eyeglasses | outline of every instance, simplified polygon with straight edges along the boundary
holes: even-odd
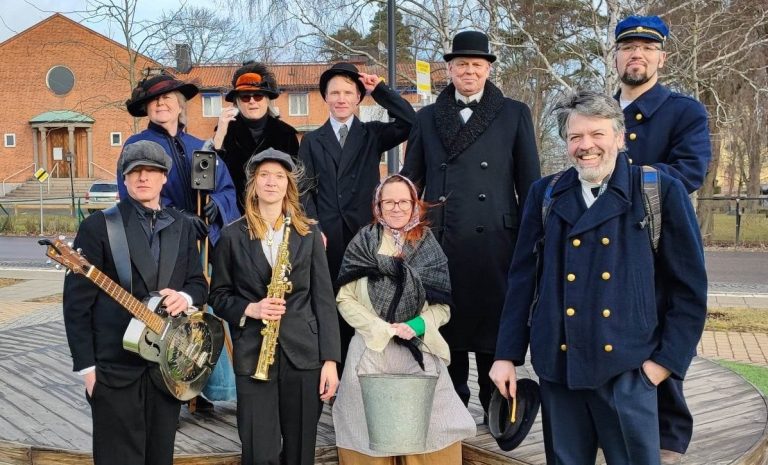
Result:
[[[266,97],[262,94],[238,94],[238,99],[243,102],[246,103],[250,102],[252,98],[255,102],[259,102],[261,101]]]
[[[398,201],[388,200],[383,200],[380,202],[381,208],[385,211],[393,211],[397,205],[401,209],[399,210],[406,212],[411,210],[413,206],[413,200],[402,200]]]
[[[619,52],[626,53],[631,53],[639,49],[642,53],[649,54],[657,52],[662,50],[661,48],[651,44],[645,43],[640,44],[632,43],[621,43],[616,47]]]

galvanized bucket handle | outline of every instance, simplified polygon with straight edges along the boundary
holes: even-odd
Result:
[[[432,356],[434,360],[434,364],[436,372],[436,376],[439,378],[441,371],[439,361],[440,357],[434,354],[424,340],[418,337],[419,336],[414,336],[413,340],[414,339],[418,340],[423,346],[430,350],[429,352],[422,350],[422,353],[428,354]],[[369,351],[375,352],[366,345],[362,355],[358,360],[355,370],[357,375],[360,376],[360,366],[363,359]],[[426,372],[426,368],[424,371]]]

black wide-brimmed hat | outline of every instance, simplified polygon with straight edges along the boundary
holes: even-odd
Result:
[[[232,80],[232,89],[225,95],[225,100],[233,103],[238,93],[242,93],[261,94],[266,96],[270,99],[276,99],[279,95],[279,91],[275,75],[262,63],[251,61],[246,61],[234,74]]]
[[[146,103],[159,96],[174,91],[179,91],[188,100],[197,95],[199,89],[193,84],[178,80],[174,77],[168,74],[162,74],[142,80],[133,91],[130,99],[126,100],[126,106],[129,113],[135,117],[142,117],[147,116],[146,109]]]
[[[515,422],[512,422],[510,416],[513,403],[511,399],[504,398],[496,387],[493,392],[488,410],[488,421],[490,432],[502,450],[511,451],[520,444],[529,432],[539,411],[540,403],[539,385],[531,379],[517,379]]]
[[[321,75],[319,84],[321,96],[325,99],[326,95],[326,90],[329,82],[334,76],[343,75],[349,77],[356,85],[360,94],[360,101],[366,95],[366,91],[365,87],[359,78],[359,71],[355,65],[345,62],[335,64]]]
[[[452,42],[452,52],[444,55],[444,60],[447,62],[457,57],[470,57],[483,58],[492,63],[496,60],[496,56],[490,53],[488,36],[482,32],[469,30],[461,32],[455,35]]]

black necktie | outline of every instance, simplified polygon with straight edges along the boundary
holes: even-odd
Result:
[[[461,108],[468,108],[473,109],[478,105],[478,101],[477,100],[473,100],[469,102],[468,103],[462,100],[457,100],[457,105]]]
[[[590,189],[594,197],[596,198],[599,196],[600,188],[601,187],[594,187]]]

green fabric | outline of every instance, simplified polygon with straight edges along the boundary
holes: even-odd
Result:
[[[425,332],[425,324],[424,320],[421,316],[417,316],[410,320],[405,322],[412,329],[413,329],[416,334],[416,336],[421,337]]]

